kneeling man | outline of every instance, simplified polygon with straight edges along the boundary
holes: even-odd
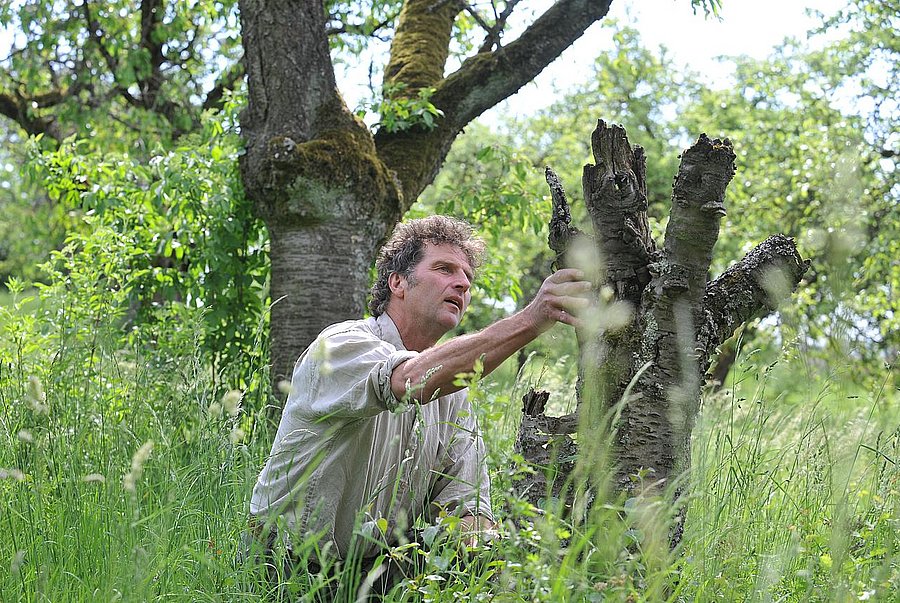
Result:
[[[285,528],[280,536],[289,548],[292,539],[314,539],[320,552],[342,559],[375,556],[381,544],[393,544],[420,518],[430,522],[444,514],[457,515],[465,528],[478,530],[493,525],[483,442],[465,390],[454,384],[457,374],[470,372],[481,357],[485,375],[556,322],[577,325],[572,312],[585,306],[590,285],[579,270],[563,269],[548,277],[528,307],[475,333],[460,336],[437,345],[439,338],[458,325],[469,304],[474,273],[480,264],[484,246],[468,224],[449,217],[433,216],[400,224],[379,254],[370,307],[372,318],[344,322],[327,327],[299,358],[272,451],[254,489],[250,509],[254,524],[268,528],[278,523]]]

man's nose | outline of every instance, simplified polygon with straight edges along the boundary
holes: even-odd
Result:
[[[457,275],[457,279],[454,287],[464,293],[470,289],[471,285],[468,276],[466,276],[464,272]]]

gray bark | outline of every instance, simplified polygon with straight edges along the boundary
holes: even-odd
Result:
[[[242,0],[241,9],[249,101],[240,121],[248,152],[241,159],[241,171],[245,188],[270,233],[271,287],[272,306],[270,335],[271,379],[273,384],[290,377],[294,363],[306,345],[328,324],[361,316],[365,305],[369,269],[378,246],[402,214],[397,181],[378,158],[370,131],[347,110],[336,88],[325,28],[325,16],[321,2],[261,2]]]
[[[558,497],[592,477],[590,468],[613,462],[613,487],[625,491],[665,489],[690,468],[690,435],[699,408],[701,384],[715,351],[745,320],[773,311],[796,288],[809,263],[799,257],[793,240],[780,234],[769,238],[711,283],[706,281],[724,207],[725,190],[734,173],[734,153],[729,140],[711,140],[704,134],[683,154],[673,187],[672,205],[663,245],[659,250],[651,237],[646,212],[645,160],[642,148],[629,145],[624,129],[600,121],[591,138],[595,164],[585,166],[582,184],[594,235],[585,235],[573,228],[564,190],[552,170],[547,170],[553,205],[549,243],[562,264],[586,268],[598,284],[599,326],[579,332],[580,378],[576,415],[559,419],[544,416],[542,404],[529,404],[528,400],[546,400],[542,395],[529,394],[516,446],[534,465],[551,468],[551,480],[541,473],[522,488],[536,504],[545,496]],[[604,328],[603,316],[622,309],[622,303],[630,309],[623,326]],[[579,446],[577,452],[571,438],[576,422]],[[585,266],[585,257],[593,257],[595,263]],[[585,255],[586,242],[594,251]]]

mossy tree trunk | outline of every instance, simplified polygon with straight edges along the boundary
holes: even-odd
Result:
[[[423,88],[432,88],[431,102],[443,113],[432,129],[420,125],[398,132],[379,131],[374,135],[347,109],[336,86],[327,37],[327,20],[321,0],[280,1],[240,0],[240,7],[249,101],[240,121],[247,148],[240,165],[246,192],[267,225],[271,236],[271,356],[273,384],[290,376],[295,359],[324,326],[340,320],[362,316],[368,285],[368,271],[378,247],[425,187],[433,181],[453,141],[467,123],[526,84],[607,12],[611,0],[558,0],[508,45],[499,46],[498,30],[487,32],[488,42],[453,73],[444,75],[453,24],[464,4],[429,0],[406,0],[398,19],[384,78],[393,97],[414,96]],[[501,29],[508,13],[494,25]]]
[[[541,466],[554,465],[550,485],[541,471],[524,487],[533,501],[548,495],[564,497],[572,478],[590,480],[590,468],[608,460],[614,467],[613,488],[630,491],[650,489],[660,491],[690,468],[690,435],[699,408],[701,385],[715,351],[745,320],[770,312],[795,289],[808,266],[789,237],[772,235],[712,282],[707,278],[721,218],[725,213],[725,188],[733,176],[735,155],[729,140],[712,140],[703,134],[683,155],[673,186],[672,203],[662,248],[651,238],[648,220],[643,148],[630,146],[623,128],[599,122],[591,138],[595,164],[584,167],[582,184],[593,235],[582,233],[572,226],[568,204],[561,184],[549,167],[547,174],[554,206],[550,227],[550,245],[559,255],[559,263],[588,269],[599,286],[597,316],[587,317],[588,327],[578,333],[581,355],[579,397],[576,413],[566,417],[548,417],[542,412],[546,396],[527,395],[518,444],[526,459]],[[579,433],[577,455],[572,433]]]

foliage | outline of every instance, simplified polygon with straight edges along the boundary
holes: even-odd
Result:
[[[44,276],[37,266],[48,257],[51,250],[62,246],[70,220],[67,210],[60,205],[51,201],[35,185],[26,182],[20,177],[19,167],[25,160],[26,149],[19,148],[16,153],[10,153],[0,160],[0,226],[0,283],[5,283],[10,277],[18,277],[30,281],[40,280]]]
[[[420,126],[427,130],[432,130],[435,126],[435,119],[443,116],[443,112],[435,107],[430,100],[435,90],[431,87],[425,87],[418,90],[416,96],[412,97],[404,96],[403,91],[407,86],[403,82],[385,86],[380,100],[368,106],[364,105],[355,112],[360,119],[365,119],[369,109],[381,119],[372,127],[392,133],[407,130],[416,126]]]
[[[846,342],[862,355],[874,359],[873,368],[896,357],[900,347],[895,314],[888,301],[900,282],[895,258],[900,214],[900,183],[895,159],[882,157],[880,144],[887,144],[880,129],[869,124],[880,121],[876,111],[895,102],[888,90],[856,89],[857,82],[873,75],[867,71],[834,72],[837,65],[822,58],[840,56],[847,42],[838,40],[819,51],[806,51],[790,41],[766,61],[736,59],[735,86],[728,90],[705,91],[696,103],[681,112],[681,122],[686,128],[711,130],[732,138],[738,153],[738,173],[729,190],[729,214],[724,223],[720,245],[727,249],[726,257],[735,257],[776,228],[797,238],[802,254],[813,259],[811,275],[795,311],[785,309],[789,319],[813,348],[828,344],[831,334],[848,333]],[[860,61],[841,65],[868,71],[872,63]],[[881,42],[876,33],[870,41],[868,53],[876,53]],[[849,104],[845,96],[856,90],[867,97]],[[864,53],[857,36],[854,47],[857,55]],[[880,3],[872,3],[867,12],[882,10]]]
[[[239,144],[233,121],[238,105],[232,104],[228,112],[207,119],[205,130],[171,152],[159,149],[146,165],[124,155],[92,153],[87,142],[72,138],[57,151],[41,152],[36,144],[28,168],[30,178],[39,179],[52,201],[83,217],[79,226],[71,231],[65,246],[45,265],[50,284],[45,287],[48,296],[60,296],[66,290],[76,299],[72,311],[84,314],[86,320],[114,321],[127,334],[146,343],[154,339],[161,323],[180,320],[185,307],[202,309],[202,347],[211,363],[214,379],[221,377],[245,388],[249,367],[258,361],[258,331],[265,315],[267,269],[265,232],[244,199],[237,170]]]
[[[146,140],[170,141],[199,127],[202,110],[214,106],[222,91],[211,84],[217,82],[236,61],[239,50],[235,1],[194,0],[175,3],[122,1],[70,3],[28,0],[5,4],[0,11],[0,28],[13,33],[11,54],[3,61],[0,76],[0,91],[30,113],[18,122],[31,134],[46,133],[60,140],[77,131],[82,138],[93,138],[99,148],[126,149],[135,154],[147,153]]]

